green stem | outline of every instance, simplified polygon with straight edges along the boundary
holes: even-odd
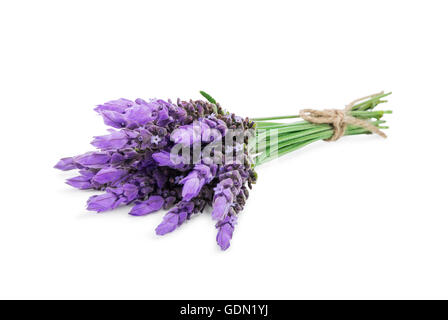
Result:
[[[256,122],[261,121],[274,120],[283,119],[287,119],[298,118],[301,116],[297,115],[291,115],[287,116],[280,116],[274,117],[256,118],[252,118],[251,120]]]
[[[273,126],[274,127],[280,125],[284,125],[284,124],[273,122],[256,122],[256,127],[258,128],[263,127],[261,128],[265,127],[269,127]]]
[[[326,124],[327,128],[316,128],[289,135],[278,139],[278,144],[274,147],[269,147],[266,151],[261,154],[257,155],[256,160],[256,165],[259,165],[268,161],[272,160],[285,154],[285,150],[287,154],[288,153],[298,149],[297,147],[304,146],[312,142],[320,140],[324,140],[330,138],[333,134],[332,127]],[[346,131],[344,135],[351,135],[369,133],[371,132],[366,129],[361,127],[352,126],[348,126]],[[378,121],[370,122],[374,125],[381,128],[388,128],[379,125],[386,122],[380,120]],[[277,151],[276,155],[272,156],[271,157],[272,153]],[[257,160],[264,156],[261,161]]]
[[[257,166],[299,149],[313,142],[330,138],[333,134],[333,127],[329,124],[316,124],[305,121],[297,121],[288,123],[274,122],[270,120],[295,119],[301,117],[297,115],[287,115],[274,117],[256,118],[250,119],[256,122],[256,138],[251,142],[253,149],[258,150],[259,145],[264,144],[265,148],[263,151],[255,156],[255,165]],[[379,104],[387,101],[380,99],[392,93],[386,93],[374,97],[355,105],[350,112],[351,116],[362,119],[376,119],[370,123],[382,129],[389,127],[380,125],[386,122],[381,120],[384,114],[389,114],[393,111],[371,111]],[[364,128],[349,125],[344,135],[353,135],[371,133]],[[277,146],[270,146],[271,130],[276,130],[277,136]]]

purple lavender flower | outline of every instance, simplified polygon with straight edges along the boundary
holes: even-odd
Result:
[[[185,160],[180,156],[172,154],[166,151],[163,151],[152,154],[152,158],[156,161],[159,166],[165,166],[181,170],[181,169],[185,168]]]
[[[202,137],[202,141],[207,142],[211,142],[216,140],[221,139],[227,134],[228,130],[228,129],[225,122],[219,119],[213,114],[209,116],[208,117],[201,120],[204,124],[201,131]]]
[[[87,210],[101,212],[113,209],[117,207],[122,203],[125,202],[125,198],[117,196],[117,195],[111,192],[107,192],[107,193],[100,195],[96,195],[89,198],[88,203]]]
[[[94,172],[87,170],[82,170],[80,171],[81,175],[80,176],[72,177],[74,178],[67,179],[66,183],[76,188],[81,189],[89,189],[94,187],[94,186],[91,181],[95,174]]]
[[[230,189],[226,189],[226,191],[228,195],[227,196],[223,194],[217,196],[214,201],[213,204],[212,218],[216,220],[220,220],[223,219],[228,212],[232,202],[233,196],[228,190]]]
[[[102,152],[89,152],[82,155],[80,155],[74,158],[74,162],[79,165],[83,167],[94,168],[100,168],[102,167],[110,161],[110,156],[108,153]]]
[[[202,164],[197,164],[194,168],[185,178],[180,181],[180,184],[184,184],[182,192],[183,200],[188,201],[197,196],[201,190],[204,184],[208,183],[215,177],[217,170],[217,165],[213,164],[209,166]]]
[[[167,144],[169,142],[169,138],[167,136],[168,132],[165,128],[153,125],[148,125],[144,128],[138,128],[134,131],[138,133],[137,140],[137,144],[139,149],[155,150],[159,150],[164,148]]]
[[[240,174],[238,170],[233,170],[225,173],[220,176],[220,181],[215,189],[215,195],[213,205],[212,218],[216,220],[222,220],[227,214],[229,210],[231,205],[239,192],[243,182]]]
[[[232,216],[227,216],[224,220],[216,225],[218,229],[218,233],[216,239],[217,242],[223,251],[224,250],[228,249],[230,245],[230,241],[232,238],[236,223],[237,219],[236,215],[230,215]]]
[[[126,173],[126,171],[124,170],[111,167],[107,167],[100,170],[91,180],[99,184],[105,184],[114,182],[123,177]]]
[[[168,233],[173,231],[185,221],[193,212],[195,206],[193,202],[187,201],[182,201],[168,212],[164,217],[162,223],[160,223],[156,229],[156,234],[161,235]]]
[[[242,210],[247,196],[246,182],[249,187],[254,180],[252,172],[246,160],[242,163],[221,165],[219,162],[226,150],[231,157],[239,151],[247,156],[246,142],[223,148],[222,143],[225,139],[229,129],[244,129],[248,122],[232,114],[225,114],[219,104],[213,104],[203,101],[182,101],[178,100],[176,104],[158,99],[138,100],[117,99],[94,108],[102,117],[105,124],[117,129],[110,129],[108,134],[94,137],[91,144],[99,150],[70,158],[63,158],[54,167],[61,170],[79,169],[79,175],[67,180],[67,184],[80,189],[106,190],[105,194],[89,197],[87,209],[99,212],[113,209],[121,205],[135,204],[129,214],[137,216],[145,215],[163,209],[169,210],[156,230],[157,234],[162,235],[174,230],[194,214],[203,211],[206,206],[213,206],[212,216],[217,222],[218,233],[217,238],[218,243],[223,250],[229,247],[236,221],[236,214]],[[189,147],[200,147],[201,162],[193,164],[173,151],[178,149],[176,144],[181,144],[183,153]]]
[[[150,213],[155,212],[161,209],[165,202],[164,198],[160,196],[150,196],[148,200],[141,202],[134,206],[130,212],[129,213],[130,215],[139,216],[145,215]]]
[[[190,125],[182,126],[178,128],[171,133],[171,141],[172,141],[177,144],[181,144],[187,146],[201,141],[201,126],[200,126],[196,124],[192,124],[194,125]]]
[[[173,122],[174,120],[174,118],[170,115],[169,110],[167,106],[162,105],[158,113],[157,121],[157,125],[160,126],[164,127]]]
[[[102,150],[115,149],[119,149],[123,148],[129,144],[130,138],[127,133],[123,130],[118,131],[111,129],[110,131],[111,133],[107,135],[99,136],[94,137],[94,140],[90,143],[94,146]]]
[[[127,109],[124,117],[127,123],[132,123],[136,124],[140,126],[144,125],[153,120],[157,119],[157,112],[155,112],[158,107],[157,105],[143,103],[137,106]]]
[[[103,118],[103,120],[105,124],[115,128],[124,128],[127,126],[128,122],[126,117],[127,116],[123,114],[118,112],[107,110],[103,110],[105,111],[100,111],[100,113]]]
[[[122,204],[128,204],[134,201],[139,195],[142,189],[135,185],[131,183],[125,183],[121,186],[113,187],[106,188],[106,193],[101,195],[96,196],[92,196],[88,201],[88,205],[87,209],[91,211],[95,211],[100,212],[110,210],[115,208]]]
[[[122,188],[123,190],[123,194],[126,198],[128,203],[133,201],[138,198],[140,189],[138,186],[132,183],[125,183]]]
[[[227,129],[224,122],[213,117],[208,118],[202,118],[192,124],[181,126],[175,130],[171,134],[171,141],[177,144],[181,144],[185,146],[191,145],[199,142],[203,142],[208,143],[220,139],[226,135]]]
[[[161,235],[171,232],[182,224],[191,217],[192,214],[195,214],[203,211],[206,205],[210,203],[213,196],[212,190],[209,185],[205,185],[198,196],[190,201],[185,201],[183,200],[178,203],[165,215],[162,222],[156,229],[156,234]]]
[[[98,112],[106,111],[112,111],[120,113],[124,113],[126,110],[134,105],[133,101],[121,98],[121,99],[110,101],[102,105],[98,105],[94,110]]]
[[[55,168],[64,171],[72,170],[77,168],[75,163],[72,157],[66,157],[68,158],[63,158],[53,167]]]
[[[179,108],[166,101],[153,99],[147,102],[142,99],[137,99],[134,104],[132,101],[124,99],[119,99],[97,107],[95,110],[103,117],[105,124],[117,128],[133,128],[145,125],[149,123],[157,124],[159,126],[166,126],[174,121],[175,118],[182,118],[185,114],[184,110],[179,110]]]

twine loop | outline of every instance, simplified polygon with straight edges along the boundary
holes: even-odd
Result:
[[[332,124],[334,132],[332,136],[324,140],[329,141],[335,141],[344,135],[347,125],[352,125],[362,127],[371,132],[379,135],[384,138],[387,137],[385,133],[368,121],[351,116],[349,113],[353,107],[357,102],[383,94],[385,92],[381,92],[357,99],[348,104],[344,109],[326,109],[322,110],[308,109],[302,109],[299,114],[302,119],[311,123],[320,124]]]

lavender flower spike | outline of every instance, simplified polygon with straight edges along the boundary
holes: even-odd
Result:
[[[138,216],[147,215],[147,214],[155,212],[161,209],[165,202],[165,200],[160,196],[154,195],[156,196],[150,196],[148,200],[141,202],[134,206],[130,212],[128,213],[131,215]]]
[[[110,101],[102,105],[98,105],[94,110],[100,113],[100,112],[108,110],[120,113],[124,113],[126,110],[134,105],[133,101],[127,99],[121,98],[121,99]]]
[[[230,177],[221,181],[214,190],[215,194],[213,205],[212,218],[215,220],[223,220],[227,214],[234,199],[234,195],[232,192],[232,188],[234,184],[233,180]]]
[[[88,203],[87,210],[101,212],[113,209],[117,207],[122,203],[124,202],[124,199],[119,197],[113,193],[109,192],[106,193],[101,195],[96,195],[89,198]]]
[[[191,215],[195,207],[193,202],[182,201],[169,211],[164,217],[162,223],[160,223],[156,229],[156,235],[164,235],[175,230],[179,226]]]
[[[104,152],[89,152],[78,156],[74,158],[74,162],[79,165],[83,167],[94,168],[101,168],[105,166],[110,160],[110,155]]]
[[[64,171],[72,170],[77,168],[75,162],[74,162],[72,157],[66,157],[68,158],[63,158],[53,167],[55,168]]]
[[[81,170],[81,175],[68,179],[67,179],[66,183],[71,186],[82,190],[85,189],[89,189],[93,187],[91,180],[94,175],[94,173],[86,170]]]
[[[118,149],[123,148],[127,145],[129,141],[129,137],[128,136],[124,130],[116,131],[112,129],[108,131],[112,132],[111,133],[107,135],[99,136],[94,137],[94,140],[90,143],[94,146],[98,148],[103,150],[112,149]]]
[[[215,177],[217,170],[217,164],[212,164],[209,166],[202,164],[197,164],[194,168],[185,178],[179,182],[184,185],[182,193],[183,200],[188,201],[197,196],[201,190],[204,184],[208,183]]]
[[[219,229],[216,239],[218,244],[222,250],[224,250],[228,249],[230,245],[230,241],[232,238],[236,223],[237,219],[237,215],[231,214],[233,215],[227,216],[224,220],[224,221],[218,223],[216,227]]]

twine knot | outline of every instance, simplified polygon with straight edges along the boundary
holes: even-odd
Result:
[[[357,102],[383,94],[383,92],[382,92],[357,99],[348,104],[344,109],[327,109],[323,110],[307,109],[302,109],[299,114],[301,118],[309,122],[317,124],[332,124],[334,132],[332,136],[324,141],[335,141],[344,135],[347,125],[352,125],[362,127],[371,132],[379,135],[384,138],[387,138],[386,134],[368,121],[351,116],[349,113]]]

